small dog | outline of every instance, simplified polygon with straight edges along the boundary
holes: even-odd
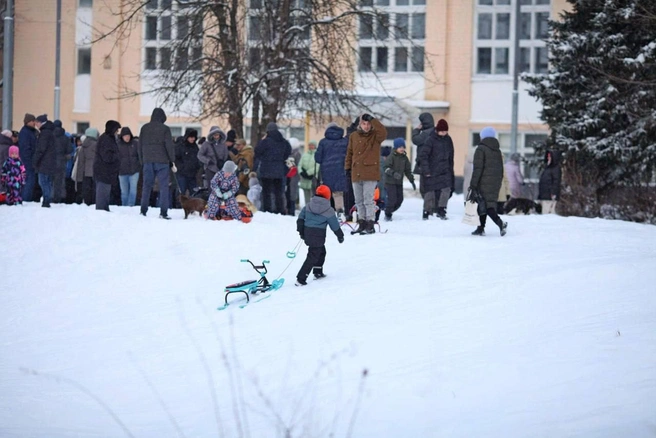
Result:
[[[185,213],[185,219],[187,219],[190,213],[197,212],[201,217],[206,205],[206,200],[199,198],[191,198],[184,195],[180,195],[179,200]]]
[[[503,209],[506,214],[510,214],[514,209],[516,214],[520,212],[526,215],[530,214],[531,212],[539,214],[543,213],[542,212],[542,206],[539,204],[529,199],[523,198],[510,198],[504,205]]]

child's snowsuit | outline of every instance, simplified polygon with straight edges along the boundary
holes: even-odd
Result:
[[[342,243],[344,239],[344,234],[341,229],[335,211],[330,205],[330,201],[320,196],[313,196],[310,201],[309,204],[303,207],[297,220],[297,230],[304,242],[309,247],[307,257],[297,275],[297,279],[304,284],[311,270],[315,276],[322,276],[326,253],[325,245],[326,229],[328,224],[337,237],[339,242]]]
[[[239,189],[239,181],[236,174],[232,174],[227,178],[222,170],[215,174],[210,184],[211,192],[208,200],[207,213],[207,219],[221,219],[220,217],[216,217],[222,202],[225,202],[225,210],[229,216],[236,220],[242,220],[242,214],[239,208],[235,197]]]
[[[6,201],[8,205],[22,204],[21,190],[25,183],[26,179],[26,171],[24,166],[19,157],[17,158],[8,157],[2,167],[1,178],[7,189],[7,197]]]
[[[399,153],[397,149],[389,155],[385,161],[385,185],[387,193],[387,201],[385,209],[385,215],[391,217],[393,213],[399,209],[402,204],[404,199],[403,192],[403,178],[404,174],[413,185],[414,183],[414,176],[411,170],[411,164],[405,152]]]

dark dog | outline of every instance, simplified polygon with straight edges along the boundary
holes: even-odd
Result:
[[[542,212],[542,206],[539,204],[529,199],[523,198],[510,198],[504,205],[504,212],[508,215],[511,211],[515,210],[516,213],[522,213],[526,215],[530,214],[532,212],[539,214],[543,213]]]
[[[202,214],[205,209],[206,205],[206,200],[199,198],[191,198],[184,195],[180,195],[179,200],[183,209],[185,213],[185,219],[194,212],[198,212],[198,214],[202,216]]]

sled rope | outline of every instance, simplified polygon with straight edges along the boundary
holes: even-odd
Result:
[[[293,263],[296,256],[296,251],[300,248],[301,244],[304,240],[300,239],[296,245],[292,250],[287,252],[287,256],[291,259],[287,266],[286,266],[276,279],[276,280],[280,278],[284,273],[291,265]]]

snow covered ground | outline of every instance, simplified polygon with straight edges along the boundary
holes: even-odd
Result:
[[[298,241],[293,218],[257,213],[251,224],[184,219],[182,211],[172,210],[173,221],[161,221],[152,208],[148,218],[139,217],[137,208],[112,207],[113,213],[98,212],[87,206],[1,207],[0,263],[3,280],[0,296],[0,437],[540,437],[654,437],[656,425],[656,227],[616,221],[545,216],[508,216],[508,236],[501,238],[492,223],[485,238],[470,236],[472,228],[461,224],[462,196],[450,200],[449,221],[421,221],[421,201],[408,198],[384,235],[347,237],[343,246],[329,233],[326,278],[299,289],[292,284],[306,252],[303,246],[295,260],[285,257]],[[236,305],[220,312],[224,285],[256,277],[241,258],[270,259],[271,280],[282,272],[287,284],[268,299],[240,310]]]

